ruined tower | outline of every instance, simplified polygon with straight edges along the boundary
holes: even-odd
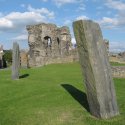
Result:
[[[30,50],[29,51],[29,63],[30,67],[35,66],[41,66],[52,63],[60,61],[61,63],[61,59],[66,57],[70,55],[70,53],[69,51],[71,47],[71,37],[70,32],[68,27],[64,26],[60,28],[53,24],[49,24],[41,23],[42,24],[33,25],[29,25],[26,27],[28,32],[28,42]]]

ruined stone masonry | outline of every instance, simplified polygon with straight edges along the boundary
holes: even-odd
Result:
[[[71,43],[71,37],[70,32],[68,27],[64,26],[60,28],[53,24],[49,24],[41,23],[42,24],[32,25],[27,26],[27,30],[29,35],[28,38],[28,42],[30,50],[29,51],[29,65],[30,67],[37,66],[42,66],[48,64],[55,63],[59,63],[72,62],[74,59],[74,57],[70,52],[72,44]]]
[[[25,50],[21,50],[20,53],[20,64],[21,68],[28,68],[29,67],[28,58],[28,52]]]
[[[119,112],[117,104],[115,90],[111,72],[111,68],[109,62],[108,55],[106,51],[106,47],[104,42],[103,41],[101,30],[98,24],[93,22],[94,21],[86,20],[81,20],[73,23],[74,31],[75,36],[78,48],[80,62],[84,78],[85,82],[86,89],[87,93],[87,97],[90,109],[91,114],[99,118],[104,118],[102,119],[109,118],[115,116],[119,114]]]
[[[109,55],[110,58],[109,58],[111,62],[114,62],[121,63],[125,64],[125,52],[120,52],[122,53],[110,53],[110,57]]]
[[[3,54],[4,56],[3,47],[1,44],[0,46],[0,68],[3,68]]]
[[[113,77],[118,78],[125,78],[125,66],[112,66],[112,73]]]
[[[0,45],[0,69],[7,68],[7,61],[6,61],[4,56],[5,54],[3,49],[3,45]]]
[[[103,40],[106,46],[106,50],[109,57],[109,40],[105,39]]]
[[[29,52],[25,51],[21,51],[20,54],[20,63],[22,68],[32,67],[37,66],[41,66],[53,63],[60,63],[75,62],[79,60],[77,45],[73,50],[71,42],[71,37],[70,32],[68,27],[64,27],[66,26],[60,28],[53,24],[48,24],[42,23],[40,24],[27,26],[28,36]],[[109,56],[109,41],[105,39],[102,41],[104,41],[106,48],[108,56]],[[116,75],[116,70],[112,70],[113,77],[115,73]],[[123,72],[122,72],[118,74],[122,74],[119,76],[124,76]],[[118,70],[119,72],[122,70]]]

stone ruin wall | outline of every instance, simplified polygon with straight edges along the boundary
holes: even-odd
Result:
[[[108,56],[109,56],[109,40],[105,39],[102,41],[104,41],[106,48]]]
[[[112,66],[112,73],[113,77],[118,78],[125,78],[125,66]]]
[[[125,63],[125,52],[120,54],[121,55],[116,54],[118,55],[111,55],[109,52],[109,41],[105,39],[104,40],[106,47],[107,53],[109,57],[109,61],[112,62]],[[114,78],[125,78],[125,66],[111,66],[112,72],[112,74]]]
[[[69,28],[64,26],[65,27],[58,28],[56,25],[52,24],[47,24],[43,23],[41,24],[35,25],[31,25],[27,26],[28,36],[28,41],[29,47],[30,49],[28,53],[24,52],[21,53],[21,66],[24,67],[45,66],[44,65],[55,63],[60,63],[75,62],[79,60],[78,51],[77,53],[77,48],[73,49],[72,48],[71,37],[70,33]],[[124,68],[120,66],[112,66],[112,71],[113,77],[125,77],[125,68]],[[111,58],[109,52],[109,41],[105,39],[104,40],[106,47],[107,53],[109,57],[109,59]]]
[[[122,53],[114,54],[111,53],[109,59],[110,57],[110,61],[113,62],[121,63],[125,63],[125,52]]]
[[[3,52],[3,47],[4,46],[0,45],[0,60],[2,60]]]
[[[29,51],[29,66],[31,67],[38,66],[42,66],[48,64],[56,63],[60,63],[73,62],[79,56],[76,56],[76,52],[74,56],[73,53],[72,51],[75,51],[70,48],[72,48],[71,37],[70,32],[68,27],[64,26],[60,28],[53,24],[49,24],[41,23],[43,24],[31,25],[27,26],[27,30],[29,35],[28,38],[28,42],[30,50]]]
[[[0,68],[3,68],[3,54],[4,56],[3,47],[1,44],[0,46]]]
[[[28,68],[29,67],[28,62],[29,62],[28,59],[28,52],[24,50],[21,50],[20,53],[20,66],[23,68]]]

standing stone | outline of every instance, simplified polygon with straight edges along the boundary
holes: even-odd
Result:
[[[108,57],[106,51],[105,44],[103,41],[101,30],[98,24],[93,22],[89,20],[81,20],[73,23],[74,31],[75,36],[78,48],[79,55],[80,57],[80,61],[84,78],[85,80],[85,84],[87,93],[87,97],[91,114],[99,118],[104,118],[102,119],[109,118],[115,116],[119,114],[119,112],[117,104],[115,92],[114,85],[112,78],[110,65],[108,59]]]
[[[13,45],[13,49],[12,62],[12,79],[14,80],[19,79],[19,72],[20,64],[20,60],[19,47],[18,43],[14,42]]]

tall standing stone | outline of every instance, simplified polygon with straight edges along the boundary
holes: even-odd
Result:
[[[19,55],[20,51],[19,53],[19,47],[18,43],[14,42],[13,45],[13,49],[12,62],[12,79],[14,80],[19,79],[19,75],[20,61],[20,53]]]
[[[95,23],[90,20],[81,20],[73,23],[74,32],[78,48],[79,55],[80,57],[80,61],[84,78],[85,80],[85,84],[87,93],[87,97],[91,114],[99,118],[109,118],[115,116],[119,114],[119,112],[117,104],[115,92],[114,85],[112,78],[110,65],[109,63],[107,54],[100,27],[97,23]]]

